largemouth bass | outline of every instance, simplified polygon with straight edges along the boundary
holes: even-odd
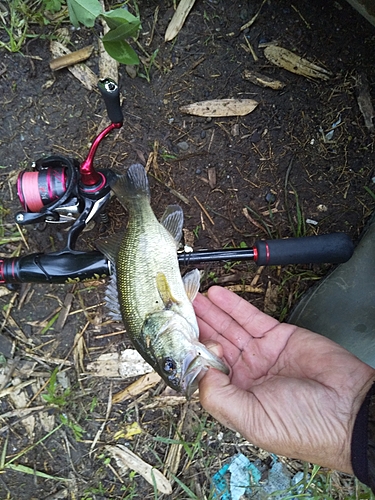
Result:
[[[130,167],[125,175],[119,178],[112,189],[129,214],[128,226],[124,236],[113,238],[106,243],[99,242],[98,247],[114,264],[115,270],[107,291],[107,302],[116,319],[122,319],[128,334],[134,346],[143,357],[159,374],[169,386],[189,397],[198,387],[198,375],[209,367],[214,367],[228,374],[228,369],[222,360],[217,357],[198,341],[199,330],[192,303],[199,289],[200,279],[199,271],[196,269],[181,277],[176,251],[182,235],[183,219],[182,209],[176,205],[168,206],[160,222],[156,218],[150,204],[150,193],[146,171],[142,165],[136,163]],[[121,316],[115,305],[117,302],[120,306]]]

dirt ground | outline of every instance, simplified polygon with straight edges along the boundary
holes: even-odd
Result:
[[[173,2],[137,1],[143,27],[135,49],[145,57],[159,50],[150,71],[150,82],[141,77],[131,78],[121,65],[119,83],[123,97],[124,127],[107,138],[98,151],[96,165],[121,173],[134,162],[146,162],[150,152],[156,152],[151,181],[152,206],[159,217],[169,203],[180,203],[184,212],[186,229],[194,236],[194,250],[250,246],[259,239],[346,232],[356,241],[375,205],[374,133],[368,130],[358,104],[358,77],[365,74],[373,101],[375,97],[375,29],[344,1],[271,0],[235,3],[218,0],[198,0],[176,40],[165,44],[164,33],[173,13]],[[134,380],[93,376],[87,365],[101,354],[120,352],[130,344],[120,325],[108,319],[103,302],[106,282],[102,281],[64,285],[24,285],[11,291],[0,287],[0,302],[4,317],[0,324],[1,365],[8,365],[8,379],[0,391],[0,433],[1,465],[8,464],[0,476],[0,499],[48,499],[212,498],[211,478],[229,458],[241,451],[267,469],[272,457],[221,426],[203,411],[196,398],[188,404],[165,393],[162,382],[138,397],[110,406],[111,396]],[[17,174],[43,155],[60,154],[83,160],[106,110],[99,93],[87,91],[66,69],[51,73],[49,42],[38,36],[27,43],[22,54],[0,50],[0,99],[1,105],[0,168],[2,240],[16,239],[1,246],[0,257],[61,249],[67,232],[64,226],[29,225],[20,241],[13,217],[20,208],[16,195]],[[215,283],[231,287],[262,309],[283,320],[302,293],[331,268],[329,264],[262,268],[249,262],[201,265],[204,272],[201,291]],[[176,477],[171,496],[159,494],[139,474],[121,473],[102,448],[107,444],[123,444],[147,462]],[[262,44],[272,41],[333,72],[327,81],[313,80],[286,71],[267,62]],[[224,98],[252,98],[260,104],[246,117],[202,118],[180,113],[180,107],[197,101]],[[96,238],[125,229],[126,215],[116,200],[109,206],[109,223],[99,223],[82,237],[79,247],[93,249]],[[328,471],[319,480],[331,484],[333,498],[357,498],[353,478]],[[286,84],[282,90],[261,87],[243,78],[245,70],[254,70]],[[72,32],[74,48],[97,43],[98,25],[93,31],[82,29]],[[292,474],[303,469],[303,464],[286,460],[286,467]],[[70,311],[62,327],[54,322],[64,310],[64,300]],[[241,32],[240,28],[261,9],[252,27]],[[128,425],[137,423],[142,433],[130,437]],[[97,50],[87,64],[97,72]],[[61,370],[56,384],[49,381],[54,368]],[[35,33],[47,34],[49,27],[35,27]],[[172,448],[174,440],[182,439],[186,446]],[[173,452],[177,452],[173,466],[165,467]],[[48,405],[40,394],[50,394],[53,402]],[[321,488],[314,498],[328,498]],[[43,478],[36,470],[54,478]],[[26,419],[25,408],[33,409]],[[155,24],[155,8],[160,5]]]

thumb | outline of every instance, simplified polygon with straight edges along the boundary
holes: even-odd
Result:
[[[249,394],[245,391],[232,384],[229,376],[214,368],[210,368],[199,382],[199,393],[200,401],[204,409],[210,413],[215,418],[224,425],[234,430],[239,430],[239,425],[241,421],[241,413],[247,409]]]

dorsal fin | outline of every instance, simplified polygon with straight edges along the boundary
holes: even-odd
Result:
[[[175,240],[177,245],[179,244],[182,236],[183,222],[183,211],[179,205],[168,205],[160,221],[161,224],[165,227]]]
[[[183,278],[183,282],[187,295],[191,302],[194,300],[199,290],[200,284],[200,273],[198,269],[195,269],[185,274]]]

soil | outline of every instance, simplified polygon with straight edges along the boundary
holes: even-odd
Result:
[[[159,51],[150,69],[150,81],[141,77],[131,78],[123,65],[119,69],[119,83],[123,99],[124,127],[106,138],[99,148],[95,165],[122,173],[134,162],[146,163],[151,151],[156,153],[150,172],[153,211],[160,217],[168,204],[179,203],[183,207],[186,228],[194,238],[194,250],[249,246],[259,239],[346,232],[356,242],[374,207],[374,133],[368,130],[358,105],[356,85],[359,75],[367,75],[371,97],[375,99],[375,29],[345,2],[256,0],[235,5],[223,0],[197,2],[175,41],[164,43],[164,33],[173,13],[173,2],[160,3],[155,25],[157,2],[138,0],[142,29],[135,49],[143,56]],[[177,428],[189,446],[181,451],[171,498],[193,498],[180,484],[186,485],[199,499],[210,497],[211,477],[228,458],[241,451],[267,465],[271,457],[221,426],[204,412],[197,401],[175,404],[161,383],[141,396],[107,408],[112,395],[133,381],[92,376],[86,365],[103,353],[120,352],[130,344],[120,325],[108,319],[104,305],[105,280],[63,285],[24,284],[0,298],[4,314],[0,339],[3,362],[14,368],[1,392],[1,447],[5,462],[29,467],[30,475],[8,467],[0,477],[0,498],[18,500],[64,498],[160,498],[140,475],[120,474],[113,460],[109,466],[103,445],[123,443],[149,463],[162,470]],[[83,161],[106,110],[99,93],[87,90],[66,69],[51,73],[49,44],[44,35],[29,40],[19,54],[1,49],[0,86],[2,116],[0,141],[3,238],[17,235],[13,217],[20,207],[16,194],[16,176],[38,158],[56,153]],[[331,264],[258,268],[253,262],[199,265],[204,272],[202,292],[214,283],[231,287],[262,309],[283,320],[300,295],[331,268]],[[39,224],[25,227],[24,240],[2,244],[0,256],[54,251],[64,246],[67,226]],[[333,72],[327,81],[308,79],[270,64],[260,44],[276,40],[280,45]],[[255,110],[246,116],[218,118],[196,117],[181,113],[180,107],[200,100],[249,97],[259,102]],[[79,249],[95,249],[95,240],[126,228],[126,213],[115,199],[109,205],[109,223],[98,223],[79,240]],[[286,84],[282,90],[260,87],[243,78],[245,70],[254,70]],[[74,48],[97,43],[98,25],[92,30],[72,30]],[[347,498],[355,489],[351,477],[329,473],[340,486],[333,497]],[[24,415],[17,408],[44,406],[32,412],[35,427],[27,432]],[[60,330],[52,321],[71,298],[70,313]],[[63,401],[45,408],[41,393],[62,393]],[[7,388],[25,382],[22,404],[10,397]],[[126,424],[137,422],[143,433],[126,438]],[[57,365],[64,374],[54,388],[48,380]],[[81,334],[83,365],[77,364],[77,342]],[[96,72],[99,57],[96,51],[87,63]],[[292,473],[303,467],[297,461],[285,461]],[[34,26],[35,34],[47,35],[52,28]],[[261,9],[250,29],[239,29]],[[51,428],[40,420],[42,415],[53,420]],[[35,470],[54,476],[56,480],[40,477]],[[56,429],[62,418],[64,425],[49,436],[47,429]],[[257,60],[250,54],[249,45],[253,47]],[[139,73],[147,74],[147,68],[140,66]],[[249,292],[256,278],[256,292]]]

